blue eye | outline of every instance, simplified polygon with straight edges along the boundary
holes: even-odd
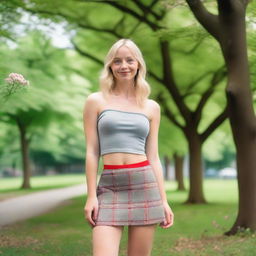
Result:
[[[117,59],[113,61],[116,65],[117,64],[121,63],[121,60]]]

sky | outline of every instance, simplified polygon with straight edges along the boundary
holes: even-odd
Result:
[[[28,31],[26,30],[39,30],[46,34],[47,36],[51,38],[53,46],[60,48],[73,48],[73,46],[71,42],[70,43],[70,38],[75,35],[75,31],[74,30],[68,31],[67,26],[67,22],[55,23],[53,22],[49,19],[45,19],[41,20],[35,15],[22,11],[22,16],[20,22],[20,24],[16,25],[14,29],[16,33],[20,36],[24,35],[25,36]],[[14,48],[17,46],[15,42],[8,42],[8,43],[10,47]]]

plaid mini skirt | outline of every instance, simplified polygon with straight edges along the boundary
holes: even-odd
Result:
[[[159,189],[153,169],[148,160],[137,163],[125,165],[105,165],[99,180],[97,187],[97,196],[99,204],[98,214],[94,225],[128,226],[129,225],[144,225],[162,223],[165,219],[163,204]]]

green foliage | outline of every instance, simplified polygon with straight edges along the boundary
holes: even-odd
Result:
[[[7,38],[10,39],[14,40],[16,34],[13,28],[18,24],[20,19],[22,15],[20,11],[17,7],[17,3],[20,1],[10,0],[2,0],[0,6],[0,40],[2,41]]]
[[[232,165],[232,163],[235,159],[235,152],[236,152],[234,143],[232,138],[232,134],[230,126],[230,124],[227,119],[219,128],[219,129],[212,134],[212,136],[207,139],[203,146],[203,154],[207,164],[207,167],[211,167],[215,168],[220,169],[226,166]]]
[[[0,63],[1,75],[2,78],[6,77],[8,73],[16,71],[25,75],[30,82],[31,88],[25,93],[12,95],[1,107],[0,115],[2,121],[12,124],[16,124],[15,119],[19,119],[27,128],[27,136],[32,138],[31,150],[34,151],[46,149],[56,160],[66,162],[73,157],[83,159],[84,157],[84,140],[82,120],[82,112],[84,99],[87,91],[86,86],[87,82],[84,78],[75,76],[71,71],[73,66],[66,63],[70,63],[77,57],[67,56],[65,51],[52,47],[50,39],[35,30],[29,35],[20,39],[17,48],[13,49],[9,49],[6,45],[1,45],[1,54],[4,61]],[[8,147],[2,150],[2,163],[5,162]],[[14,160],[9,157],[9,164]],[[68,65],[71,70],[67,69]],[[19,147],[17,143],[15,147]],[[6,132],[10,129],[9,127]]]
[[[49,25],[67,20],[69,24],[68,29],[77,31],[73,40],[81,50],[92,55],[102,62],[110,46],[121,37],[131,38],[136,42],[142,51],[149,71],[147,77],[151,85],[152,91],[151,97],[155,98],[160,91],[164,91],[170,108],[182,125],[184,122],[173,100],[165,87],[150,74],[162,78],[162,63],[159,43],[159,39],[168,39],[170,43],[170,51],[175,79],[185,102],[192,111],[196,108],[201,97],[208,87],[215,71],[224,64],[219,45],[195,20],[185,1],[158,1],[144,16],[161,28],[154,32],[144,21],[139,21],[130,13],[123,12],[107,3],[99,1],[87,1],[63,0],[51,1],[33,0],[26,2],[18,1],[10,1],[13,7],[22,7],[25,12],[35,14],[42,19],[42,23],[48,21]],[[47,116],[51,116],[48,111],[46,117],[42,116],[49,139],[55,142],[49,146],[51,152],[58,152],[55,159],[63,159],[63,152],[67,150],[65,141],[72,140],[72,133],[77,134],[81,133],[81,104],[77,110],[75,102],[82,102],[83,95],[78,100],[74,99],[80,95],[98,90],[98,78],[103,64],[96,63],[90,58],[79,54],[70,49],[62,50],[51,47],[49,37],[42,38],[36,34],[29,40],[24,38],[20,42],[20,49],[11,50],[6,46],[1,46],[0,57],[5,57],[10,65],[0,64],[1,76],[8,73],[14,66],[21,72],[28,75],[28,79],[34,82],[33,97],[27,94],[27,98],[12,101],[13,106],[25,110],[33,108],[40,112],[45,105],[52,109],[60,115],[67,114],[80,121],[76,121],[76,128],[68,133],[69,139],[62,139],[63,145],[54,140],[53,136],[66,138],[66,131],[71,120],[65,122],[65,117],[59,117],[58,120],[64,120],[58,129],[53,125],[47,125]],[[169,120],[162,118],[163,122],[160,127],[159,148],[162,155],[169,155],[175,151],[186,152],[183,134],[174,127]],[[222,111],[226,103],[225,92],[225,78],[215,85],[214,92],[204,109],[199,128],[199,132],[203,132],[217,115]],[[253,0],[248,7],[247,21],[248,29],[248,52],[250,61],[252,88],[256,88],[254,67],[256,62],[255,57],[255,26],[255,3]],[[208,149],[204,151],[207,159],[215,160],[220,159],[223,143],[215,143],[231,132],[221,126],[219,130],[220,134],[208,140]],[[141,15],[142,11],[134,1],[119,1],[118,3]],[[203,1],[208,10],[215,14],[217,13],[216,1]],[[7,15],[14,15],[18,8],[5,9]],[[43,145],[40,134],[34,137],[37,141],[36,145]],[[152,13],[166,15],[159,22]],[[82,147],[73,147],[72,148],[78,156]],[[44,146],[37,148],[38,152],[47,149],[47,142]],[[148,1],[140,1],[148,7]],[[20,16],[16,17],[14,24],[16,24]],[[78,83],[82,86],[68,86]],[[42,133],[45,129],[36,128]],[[86,81],[84,77],[90,82],[85,86]],[[65,95],[73,95],[71,99]],[[74,139],[73,145],[77,145]],[[30,101],[29,97],[35,99]],[[52,119],[56,118],[52,114]],[[56,135],[50,136],[51,133]],[[231,137],[227,136],[231,141]]]
[[[187,143],[180,129],[179,129],[174,125],[163,115],[161,118],[160,126],[159,131],[159,154],[162,155],[166,155],[170,157],[172,157],[174,153],[178,153],[180,155],[185,155],[187,152]],[[173,139],[168,139],[171,137]]]
[[[248,49],[248,53],[250,69],[250,76],[251,86],[253,93],[254,104],[256,102],[256,74],[255,69],[256,71],[256,32],[255,34],[256,26],[256,5],[255,1],[251,1],[249,5],[248,4],[247,27],[247,31],[248,31],[247,35]],[[256,111],[256,104],[254,105]]]

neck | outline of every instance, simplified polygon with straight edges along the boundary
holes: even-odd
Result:
[[[135,92],[134,81],[116,81],[115,86],[113,91],[114,95],[118,96],[122,96],[126,98],[130,98],[135,96]]]

